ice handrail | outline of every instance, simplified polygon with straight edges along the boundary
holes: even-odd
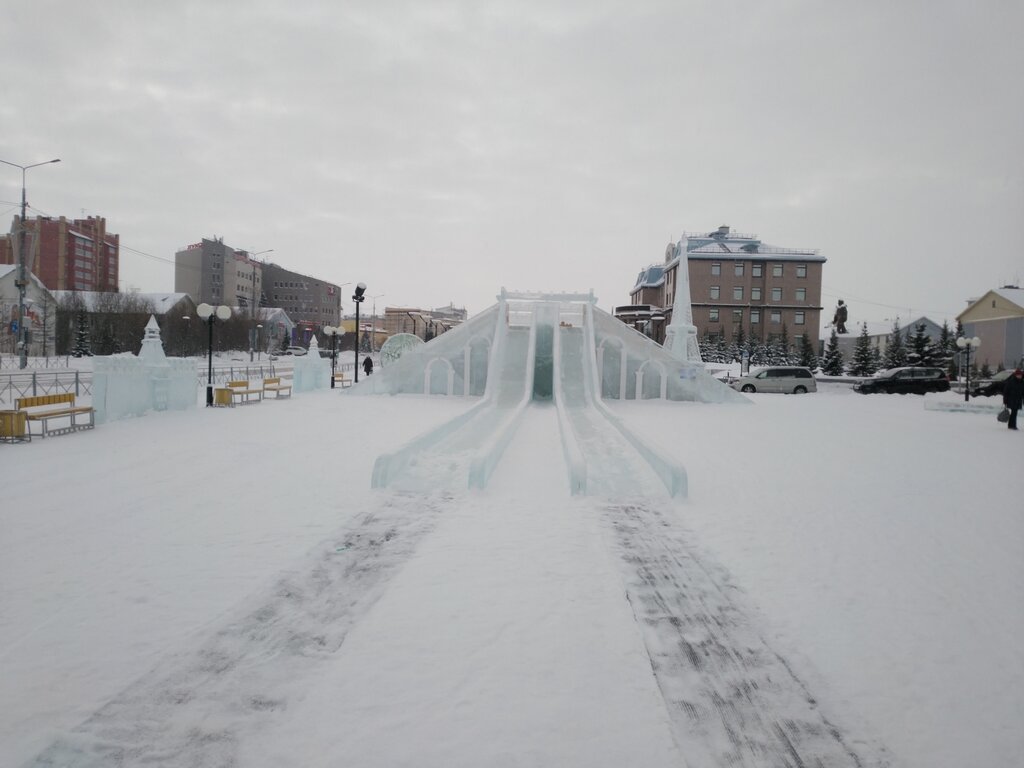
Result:
[[[587,342],[585,346],[587,353],[587,363],[584,367],[586,386],[590,393],[595,393],[592,400],[594,406],[633,446],[649,464],[664,484],[672,497],[685,497],[688,492],[688,482],[685,468],[642,440],[608,409],[597,394],[595,387],[597,378],[596,343],[592,306],[586,306],[586,325]]]

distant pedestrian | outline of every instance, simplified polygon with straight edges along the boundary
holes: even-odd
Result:
[[[1018,367],[1004,385],[1003,394],[1003,402],[1006,407],[1010,409],[1010,415],[1008,423],[1008,428],[1012,430],[1017,430],[1017,415],[1024,401],[1024,369]]]
[[[363,364],[364,373],[368,376],[372,374],[374,365],[371,357],[365,357]]]

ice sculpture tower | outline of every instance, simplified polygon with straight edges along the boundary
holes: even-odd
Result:
[[[693,323],[693,319],[688,268],[688,238],[684,235],[678,243],[670,247],[675,251],[667,261],[678,259],[672,315],[672,319],[666,330],[666,346],[673,357],[678,360],[703,367],[697,336],[697,328]]]

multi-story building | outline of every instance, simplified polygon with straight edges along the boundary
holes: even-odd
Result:
[[[197,303],[224,304],[242,309],[255,319],[257,307],[280,308],[286,312],[293,326],[290,330],[293,343],[307,344],[312,335],[325,325],[337,326],[341,318],[341,293],[339,285],[286,269],[274,263],[256,261],[251,253],[226,246],[221,238],[205,239],[177,251],[175,259],[175,290],[189,294]]]
[[[283,308],[296,326],[293,334],[295,343],[308,344],[310,337],[325,325],[338,326],[341,320],[341,290],[339,286],[321,279],[288,270],[274,263],[264,262],[261,266],[263,274],[263,289],[261,297],[261,306]]]
[[[222,238],[204,239],[177,251],[175,258],[175,291],[188,294],[198,304],[225,305],[247,309],[250,313],[259,305],[262,289],[262,274],[261,265],[250,257],[247,251],[235,249],[225,245]]]
[[[119,272],[119,235],[107,232],[106,220],[101,217],[69,220],[62,216],[58,218],[46,217],[27,218],[26,223],[26,269],[32,273],[50,290],[64,290],[118,292]],[[0,237],[0,264],[17,264],[21,219],[15,215],[10,234]]]
[[[699,336],[735,338],[741,329],[745,337],[754,337],[766,341],[783,333],[783,327],[791,340],[806,334],[815,342],[820,327],[822,266],[826,260],[817,251],[766,245],[754,235],[732,233],[727,225],[710,232],[688,233],[678,242],[667,246],[664,263],[644,268],[630,293],[632,304],[616,308],[615,315],[663,344],[666,326],[670,323],[679,266],[685,259],[694,321]]]
[[[451,305],[431,310],[409,307],[386,307],[384,317],[384,331],[388,337],[401,333],[412,334],[426,341],[465,321],[468,313],[464,308],[457,308]]]

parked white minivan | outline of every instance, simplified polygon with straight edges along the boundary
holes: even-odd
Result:
[[[733,382],[731,386],[736,390],[746,393],[764,392],[769,393],[785,393],[802,394],[810,392],[816,392],[816,382],[811,371],[807,368],[787,366],[774,366],[752,371]]]

